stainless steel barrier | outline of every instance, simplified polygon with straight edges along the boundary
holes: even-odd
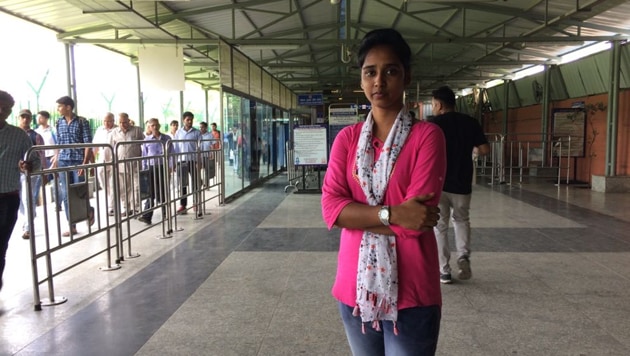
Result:
[[[565,178],[568,185],[570,179],[571,153],[571,143],[572,137],[568,136],[560,137],[549,137],[544,140],[525,139],[519,140],[513,135],[488,134],[491,151],[489,155],[478,157],[476,175],[490,177],[490,184],[523,184],[525,177],[556,178],[559,185]],[[542,134],[530,133],[532,134],[520,134],[523,138],[527,135],[541,138]]]
[[[116,221],[103,211],[108,212],[107,200],[98,193],[91,197],[93,179],[82,179],[87,175],[94,176],[93,172],[98,169],[114,169],[113,162],[82,165],[68,165],[64,162],[60,162],[56,168],[27,173],[27,187],[29,194],[32,190],[31,177],[43,177],[51,174],[60,176],[53,181],[60,189],[53,189],[56,202],[64,201],[63,212],[55,208],[56,204],[52,204],[53,209],[49,209],[47,191],[43,188],[42,195],[44,203],[41,216],[44,224],[36,224],[34,220],[35,207],[32,199],[28,199],[27,209],[30,226],[30,242],[34,306],[35,310],[41,310],[42,306],[62,304],[68,299],[55,294],[54,278],[72,268],[101,255],[105,254],[105,266],[100,270],[113,270],[121,267],[112,261],[112,250],[119,250],[118,241],[116,237]],[[27,157],[31,151],[43,151],[47,149],[81,149],[97,147],[111,148],[111,146],[102,144],[69,144],[71,145],[34,146],[26,153]],[[62,267],[57,263],[53,265],[54,255],[61,254],[76,256],[75,260]],[[48,287],[48,298],[40,298],[40,286],[44,282]],[[87,232],[79,233],[75,226],[82,221],[87,221]],[[44,231],[43,242],[38,238],[36,233],[42,227]],[[67,234],[61,232],[64,224],[68,226]],[[40,279],[40,270],[45,270],[45,277]],[[105,239],[92,239],[96,235],[105,236]],[[62,220],[61,214],[66,215]]]
[[[174,231],[184,230],[177,227],[176,203],[184,198],[192,198],[196,221],[206,212],[205,203],[216,198],[221,206],[225,201],[223,153],[218,140],[201,141],[170,140],[164,143],[157,141],[129,141],[117,143],[114,147],[106,144],[81,144],[42,146],[34,146],[26,153],[26,157],[34,151],[43,151],[47,149],[82,149],[91,148],[110,149],[113,153],[113,161],[93,163],[83,165],[79,163],[29,173],[26,178],[28,192],[32,191],[31,178],[59,174],[59,179],[54,180],[59,189],[52,189],[54,197],[49,196],[47,188],[42,190],[43,205],[37,223],[34,223],[36,207],[29,198],[27,208],[30,225],[30,241],[34,308],[37,312],[43,307],[64,303],[68,299],[55,294],[54,279],[65,272],[99,256],[105,256],[105,264],[100,270],[111,271],[121,268],[120,262],[127,258],[140,257],[132,249],[132,240],[139,234],[158,225],[162,230],[159,238],[171,238]],[[117,154],[131,145],[161,144],[164,155],[150,157],[136,156],[119,159]],[[94,178],[105,170],[113,173],[113,189],[108,183],[98,189]],[[162,218],[143,227],[131,221],[160,211]],[[194,152],[178,152],[174,146],[180,143],[192,143],[196,148]],[[66,265],[60,265],[55,256],[63,254],[67,262],[69,256],[73,256]],[[40,286],[45,283],[48,287],[48,298],[41,298]],[[54,208],[61,199],[65,202],[63,211]],[[65,237],[61,229],[66,224],[68,228],[69,235]],[[89,174],[89,179],[78,179],[80,170],[82,174]],[[113,194],[114,205],[109,204],[107,196]],[[200,148],[210,142],[210,146],[206,151]],[[76,223],[81,229],[72,230]],[[43,230],[44,237],[36,235]],[[146,205],[142,209],[142,200]]]
[[[201,202],[204,203],[216,198],[221,206],[224,204],[224,172],[223,168],[224,160],[224,152],[222,148],[222,141],[215,139],[201,139],[198,144],[198,162],[200,162],[199,169],[199,176],[201,180],[200,191],[201,189]],[[208,214],[205,204],[202,204],[202,209],[204,214]],[[216,188],[216,192],[211,191]]]
[[[286,153],[287,151],[286,158],[287,162],[286,162],[288,181],[288,185],[284,189],[285,193],[292,188],[298,191],[298,183],[301,177],[300,172],[296,167],[294,161],[294,151],[290,144],[290,142],[286,142]]]

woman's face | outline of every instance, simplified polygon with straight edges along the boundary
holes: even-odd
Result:
[[[403,102],[403,94],[406,86],[410,80],[410,76],[405,71],[403,65],[397,56],[390,47],[381,45],[372,48],[367,54],[361,70],[361,86],[366,97],[371,103],[373,107],[384,109],[390,108],[399,110]]]

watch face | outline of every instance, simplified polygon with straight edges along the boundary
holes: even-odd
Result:
[[[379,218],[384,225],[389,225],[389,207],[385,206],[379,210],[379,215],[378,213]]]

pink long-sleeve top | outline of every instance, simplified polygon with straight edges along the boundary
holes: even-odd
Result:
[[[415,196],[431,193],[436,195],[424,204],[437,206],[442,189],[446,166],[445,140],[442,132],[438,126],[422,121],[414,124],[394,166],[383,201],[384,205],[397,205]],[[399,288],[398,293],[398,309],[422,306],[441,305],[442,301],[439,279],[439,269],[436,240],[432,230],[422,232],[406,229],[392,224],[390,228],[396,233],[397,247]],[[337,136],[332,147],[327,171],[323,181],[322,194],[322,210],[323,218],[329,229],[333,227],[340,213],[346,205],[352,202],[368,204],[359,183],[356,170],[356,154],[362,123],[344,128]],[[341,228],[337,273],[332,290],[333,296],[342,303],[351,306],[356,306],[356,282],[360,243],[364,230]],[[380,154],[383,142],[373,137],[375,161]]]

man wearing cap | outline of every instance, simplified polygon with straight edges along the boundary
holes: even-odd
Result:
[[[39,196],[39,192],[41,187],[42,175],[31,176],[31,189],[29,192],[27,181],[27,176],[23,174],[21,177],[21,200],[19,210],[19,215],[23,222],[22,229],[22,239],[29,239],[30,235],[30,222],[28,212],[28,199],[31,199],[31,207],[34,218],[36,215],[36,208]],[[30,127],[32,120],[32,115],[31,111],[27,109],[24,109],[19,112],[18,126],[27,133],[31,141],[32,145],[44,145],[44,141],[41,135],[36,132]],[[43,150],[37,151],[39,156],[40,162],[45,162],[45,155]]]
[[[23,161],[25,153],[31,148],[32,144],[28,136],[22,129],[9,124],[5,121],[12,111],[14,100],[10,94],[0,90],[0,289],[3,289],[2,276],[4,271],[9,240],[16,222],[20,201],[20,172],[28,172],[32,170],[38,170],[40,166],[39,156],[32,151],[27,160]]]

